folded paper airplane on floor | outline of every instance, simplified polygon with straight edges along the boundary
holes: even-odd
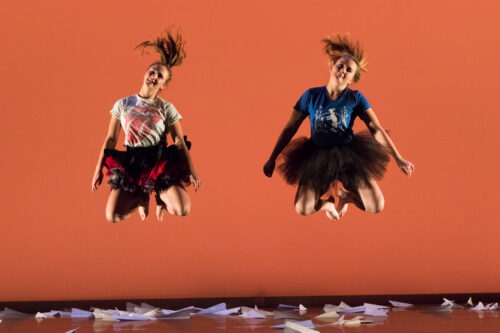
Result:
[[[413,304],[401,302],[390,300],[389,301],[389,302],[392,306],[397,307],[409,307],[413,306]]]

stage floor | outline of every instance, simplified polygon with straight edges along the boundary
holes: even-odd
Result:
[[[285,319],[246,319],[233,316],[196,315],[184,320],[128,321],[107,321],[96,319],[80,319],[62,318],[40,319],[31,318],[19,319],[2,318],[0,325],[0,332],[22,333],[29,332],[39,332],[64,333],[77,328],[76,333],[97,332],[216,332],[224,331],[231,332],[280,332],[284,330],[271,328],[271,326],[285,323]],[[322,332],[461,332],[500,332],[499,311],[475,311],[469,308],[459,309],[448,309],[438,306],[417,306],[409,309],[391,309],[386,317],[364,317],[374,322],[352,327],[331,325],[338,319],[333,317],[327,321],[314,318],[319,314],[323,313],[323,308],[309,308],[301,320],[312,320],[317,331]],[[346,315],[346,319],[353,318],[355,314]]]

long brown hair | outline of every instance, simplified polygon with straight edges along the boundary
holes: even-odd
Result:
[[[184,48],[185,43],[179,30],[174,33],[172,28],[166,28],[156,39],[140,43],[136,48],[142,48],[142,52],[144,53],[146,48],[152,47],[157,52],[160,54],[161,60],[150,65],[149,67],[156,64],[160,64],[166,67],[169,74],[168,83],[172,77],[171,67],[176,66],[180,66],[186,55]]]
[[[363,49],[358,41],[353,42],[349,40],[349,35],[332,34],[329,38],[323,39],[322,42],[325,43],[324,49],[325,53],[329,56],[332,67],[338,60],[344,56],[348,56],[356,62],[357,66],[356,72],[354,76],[354,82],[356,82],[360,79],[361,71],[366,72],[366,68],[367,60]]]

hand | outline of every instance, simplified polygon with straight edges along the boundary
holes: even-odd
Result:
[[[201,185],[201,180],[197,174],[196,172],[192,172],[189,177],[190,179],[191,185],[192,183],[194,187],[196,192],[200,189]]]
[[[267,177],[271,177],[275,168],[275,160],[270,159],[270,160],[267,161],[263,168],[264,175],[265,174]]]
[[[408,176],[410,177],[412,173],[414,170],[414,166],[411,162],[401,158],[402,159],[397,160],[398,167]]]
[[[102,170],[97,170],[93,177],[91,188],[92,192],[95,192],[97,189],[99,184],[100,185],[101,185],[103,178],[103,174]]]

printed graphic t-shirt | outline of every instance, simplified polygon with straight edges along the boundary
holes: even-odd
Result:
[[[118,100],[115,104],[110,112],[119,119],[124,130],[125,134],[125,146],[136,147],[146,147],[153,146],[165,141],[165,137],[168,132],[168,128],[182,117],[171,103],[159,97],[152,99],[144,99],[137,94]]]
[[[311,140],[317,145],[321,147],[327,148],[348,143],[352,140],[353,134],[352,128],[355,118],[365,112],[370,106],[367,100],[359,91],[346,88],[337,99],[333,100],[329,97],[326,86],[308,89],[300,98],[293,108],[303,116],[309,116],[311,127]]]

